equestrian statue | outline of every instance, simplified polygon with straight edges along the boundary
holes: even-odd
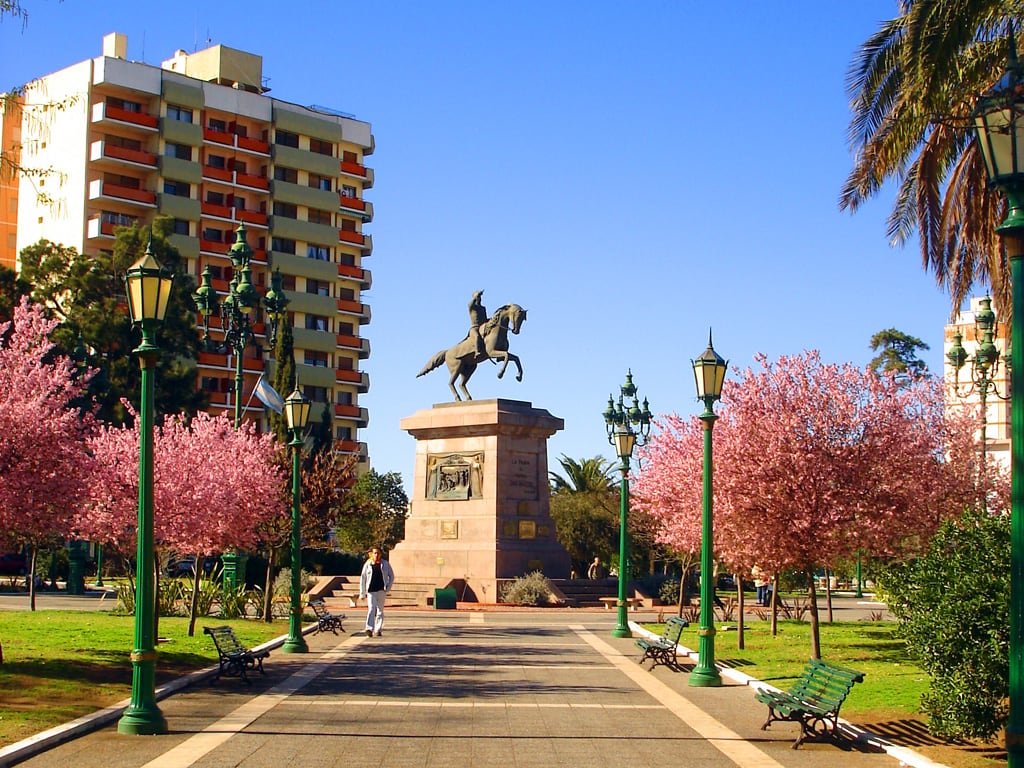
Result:
[[[470,330],[466,337],[456,345],[433,356],[416,376],[422,376],[446,363],[450,374],[449,386],[456,401],[463,400],[456,388],[456,380],[460,378],[459,387],[467,400],[473,400],[466,385],[480,363],[488,359],[495,365],[500,359],[503,363],[497,378],[502,378],[510,361],[514,363],[517,369],[516,381],[522,381],[523,372],[519,357],[509,352],[508,333],[518,334],[528,312],[517,304],[503,305],[489,317],[481,300],[483,291],[475,291],[469,304]]]

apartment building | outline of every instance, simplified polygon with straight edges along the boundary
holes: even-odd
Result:
[[[174,219],[173,243],[187,260],[190,273],[197,276],[209,265],[215,289],[223,296],[233,275],[228,251],[242,222],[253,250],[252,281],[261,296],[269,286],[271,271],[280,270],[294,332],[298,383],[315,405],[311,420],[332,409],[337,450],[367,456],[357,432],[369,422],[366,409],[359,406],[359,395],[369,390],[369,376],[359,368],[371,349],[361,330],[370,322],[370,309],[361,296],[371,285],[371,274],[361,264],[372,252],[372,238],[362,230],[373,217],[373,206],[363,195],[373,184],[373,172],[364,163],[375,147],[370,124],[322,107],[305,107],[266,96],[260,56],[218,45],[190,54],[179,50],[159,67],[126,60],[127,38],[117,33],[104,36],[102,55],[37,79],[25,89],[22,150],[25,165],[57,168],[61,173],[38,181],[57,206],[40,204],[22,180],[18,204],[16,245],[18,250],[44,237],[90,254],[111,248],[116,226],[150,223],[157,215]],[[198,360],[200,386],[208,392],[213,412],[234,408],[234,364],[228,355],[204,351]],[[257,310],[254,329],[263,354],[250,345],[244,357],[244,418],[265,422],[262,404],[248,397],[265,366],[272,367],[261,311]],[[216,341],[220,323],[213,317],[210,336]],[[47,105],[60,100],[63,109],[47,111]]]
[[[977,355],[980,344],[984,341],[985,327],[989,318],[993,319],[992,341],[999,353],[998,361],[988,369],[987,378],[991,381],[985,393],[984,438],[987,458],[1000,463],[1009,469],[1011,448],[1009,386],[1009,361],[1005,358],[1009,345],[1009,325],[1001,321],[987,305],[988,298],[975,297],[970,300],[969,309],[958,313],[953,322],[944,327],[944,362],[943,379],[946,387],[945,402],[948,409],[966,408],[979,409],[981,405],[981,390]],[[965,354],[963,366],[957,371],[952,364],[949,354],[958,340]],[[983,317],[986,321],[979,324],[978,320]],[[979,429],[978,441],[983,439]],[[981,313],[992,313],[988,318]]]

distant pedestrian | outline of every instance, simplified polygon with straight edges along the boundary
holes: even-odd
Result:
[[[603,578],[603,569],[599,557],[595,557],[588,569],[588,578],[592,580]]]
[[[382,559],[382,550],[378,547],[374,547],[369,550],[369,556],[362,569],[360,577],[360,599],[366,599],[368,609],[365,628],[366,635],[380,637],[382,633],[383,618],[385,598],[390,591],[394,581],[394,572],[388,561]]]
[[[752,575],[756,591],[756,602],[758,606],[766,606],[769,604],[768,599],[769,582],[768,575],[759,567],[755,565],[752,569]]]

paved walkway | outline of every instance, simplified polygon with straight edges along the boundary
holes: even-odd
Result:
[[[248,687],[233,679],[192,685],[159,703],[172,731],[164,736],[123,736],[116,733],[116,714],[106,726],[17,764],[26,768],[73,766],[77,768],[265,768],[292,765],[314,768],[349,766],[496,768],[591,768],[675,764],[756,768],[831,768],[841,761],[845,768],[897,768],[898,760],[869,745],[839,747],[830,743],[810,743],[795,751],[790,748],[798,726],[783,723],[761,732],[765,712],[749,688],[731,681],[719,689],[689,688],[686,674],[659,667],[652,671],[639,667],[633,640],[610,638],[615,613],[513,612],[451,612],[405,613],[389,610],[384,637],[309,635],[309,655],[273,654],[266,664],[268,675]],[[348,619],[347,630],[361,629],[361,621]]]

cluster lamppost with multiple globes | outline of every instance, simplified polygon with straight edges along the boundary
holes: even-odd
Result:
[[[155,645],[156,582],[154,552],[153,491],[153,429],[155,418],[155,371],[159,350],[153,339],[156,328],[163,322],[173,281],[171,273],[163,268],[155,258],[150,245],[142,258],[127,271],[126,284],[131,321],[142,329],[142,342],[133,352],[138,356],[141,372],[141,399],[138,417],[140,434],[134,644],[131,659],[133,670],[130,702],[118,723],[118,731],[123,734],[150,735],[167,733],[167,723],[155,700],[155,667],[157,655]]]
[[[978,345],[972,357],[964,348],[962,334],[958,332],[954,335],[954,344],[946,355],[954,371],[953,391],[958,398],[964,399],[976,392],[980,403],[980,456],[979,477],[983,488],[987,461],[987,400],[990,392],[1004,400],[1009,399],[1009,394],[999,392],[996,382],[1000,359],[1000,353],[995,343],[996,318],[991,306],[991,297],[985,297],[980,300],[981,308],[975,315],[975,334]],[[970,381],[965,390],[961,388],[960,372],[968,361],[970,365]]]
[[[1024,83],[1011,28],[1009,37],[1008,67],[1002,78],[977,101],[973,114],[976,136],[990,185],[997,187],[1006,195],[1007,216],[997,228],[1010,263],[1011,281],[1010,389],[1011,397],[1011,508],[1010,599],[1008,653],[1009,657],[1009,710],[1006,731],[1008,768],[1024,768]]]
[[[629,493],[628,475],[630,470],[630,462],[634,448],[645,444],[650,431],[651,415],[646,397],[641,407],[630,369],[627,375],[625,384],[620,387],[620,395],[616,403],[610,395],[604,415],[609,443],[613,445],[620,460],[621,479],[620,492],[620,522],[617,615],[617,626],[611,631],[614,637],[628,638],[632,636],[628,625],[627,606],[627,586],[630,572],[628,527]],[[627,403],[631,398],[632,406]]]
[[[700,622],[698,630],[698,663],[690,675],[689,685],[699,687],[716,687],[722,684],[721,677],[715,665],[715,634],[713,604],[714,599],[713,536],[712,429],[717,417],[713,410],[714,401],[720,400],[728,363],[714,351],[710,331],[708,347],[697,359],[692,361],[696,382],[697,398],[704,402],[705,410],[699,417],[703,431],[703,453],[700,606]]]
[[[288,636],[281,650],[286,653],[304,653],[308,651],[308,646],[302,635],[301,628],[302,607],[300,598],[301,590],[300,574],[301,570],[301,451],[303,444],[303,433],[308,422],[311,403],[297,387],[284,401],[284,413],[291,438],[289,445],[292,450],[292,498],[291,543],[291,606]]]

